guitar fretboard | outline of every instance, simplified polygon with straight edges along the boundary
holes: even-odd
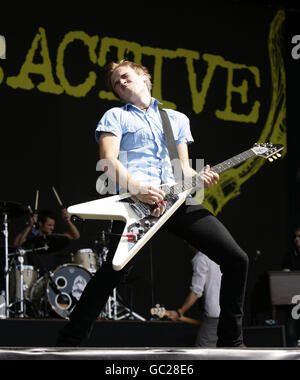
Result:
[[[219,174],[220,174],[242,163],[252,157],[256,155],[252,148],[246,151],[212,167],[211,170]],[[191,178],[188,178],[181,182],[169,187],[169,186],[164,187],[164,192],[169,193],[175,194],[177,195],[185,191],[190,190],[196,187],[202,185],[203,181],[200,175],[197,175]]]
[[[242,163],[248,159],[256,155],[251,149],[250,149],[223,162],[211,168],[211,170],[219,174],[220,174],[225,171]]]

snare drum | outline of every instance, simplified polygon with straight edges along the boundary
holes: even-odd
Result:
[[[33,284],[37,281],[38,277],[38,273],[33,266],[29,266],[23,265],[23,296],[24,300],[28,300],[30,298],[30,294]],[[15,301],[17,300],[21,300],[21,275],[19,267],[17,267],[12,270],[9,277],[10,287],[10,298]]]
[[[81,249],[76,252],[73,257],[73,261],[74,263],[82,266],[89,271],[89,272],[94,273],[99,269],[99,266],[97,260],[97,255],[90,249]]]
[[[72,264],[66,264],[57,268],[50,276],[48,280],[42,277],[34,285],[31,292],[31,300],[37,309],[43,307],[42,304],[44,301],[44,295],[47,294],[47,298],[48,304],[52,310],[62,318],[67,319],[79,300],[85,287],[92,277],[91,273],[83,267]]]

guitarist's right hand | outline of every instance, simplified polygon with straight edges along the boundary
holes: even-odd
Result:
[[[156,188],[152,186],[143,185],[139,184],[135,184],[134,187],[129,189],[131,194],[132,194],[143,203],[146,203],[152,206],[157,206],[151,211],[151,215],[155,217],[159,217],[164,213],[166,209],[166,205],[164,199],[166,195],[161,189]]]

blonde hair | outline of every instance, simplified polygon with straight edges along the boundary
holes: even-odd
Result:
[[[145,66],[130,61],[124,60],[123,60],[118,63],[115,62],[111,62],[105,66],[105,77],[107,86],[115,93],[111,80],[113,74],[116,69],[123,66],[128,66],[135,70],[137,74],[142,75],[142,74],[146,74],[148,79],[147,80],[146,84],[149,91],[151,94],[152,87],[151,76],[148,70]]]

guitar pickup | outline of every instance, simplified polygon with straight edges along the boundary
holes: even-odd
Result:
[[[149,206],[138,200],[137,199],[134,203],[130,203],[130,205],[131,207],[141,220],[142,219],[146,217],[150,216],[151,212],[150,210],[150,206]]]
[[[135,203],[130,203],[130,206],[140,219],[143,219],[145,216],[140,210]]]

